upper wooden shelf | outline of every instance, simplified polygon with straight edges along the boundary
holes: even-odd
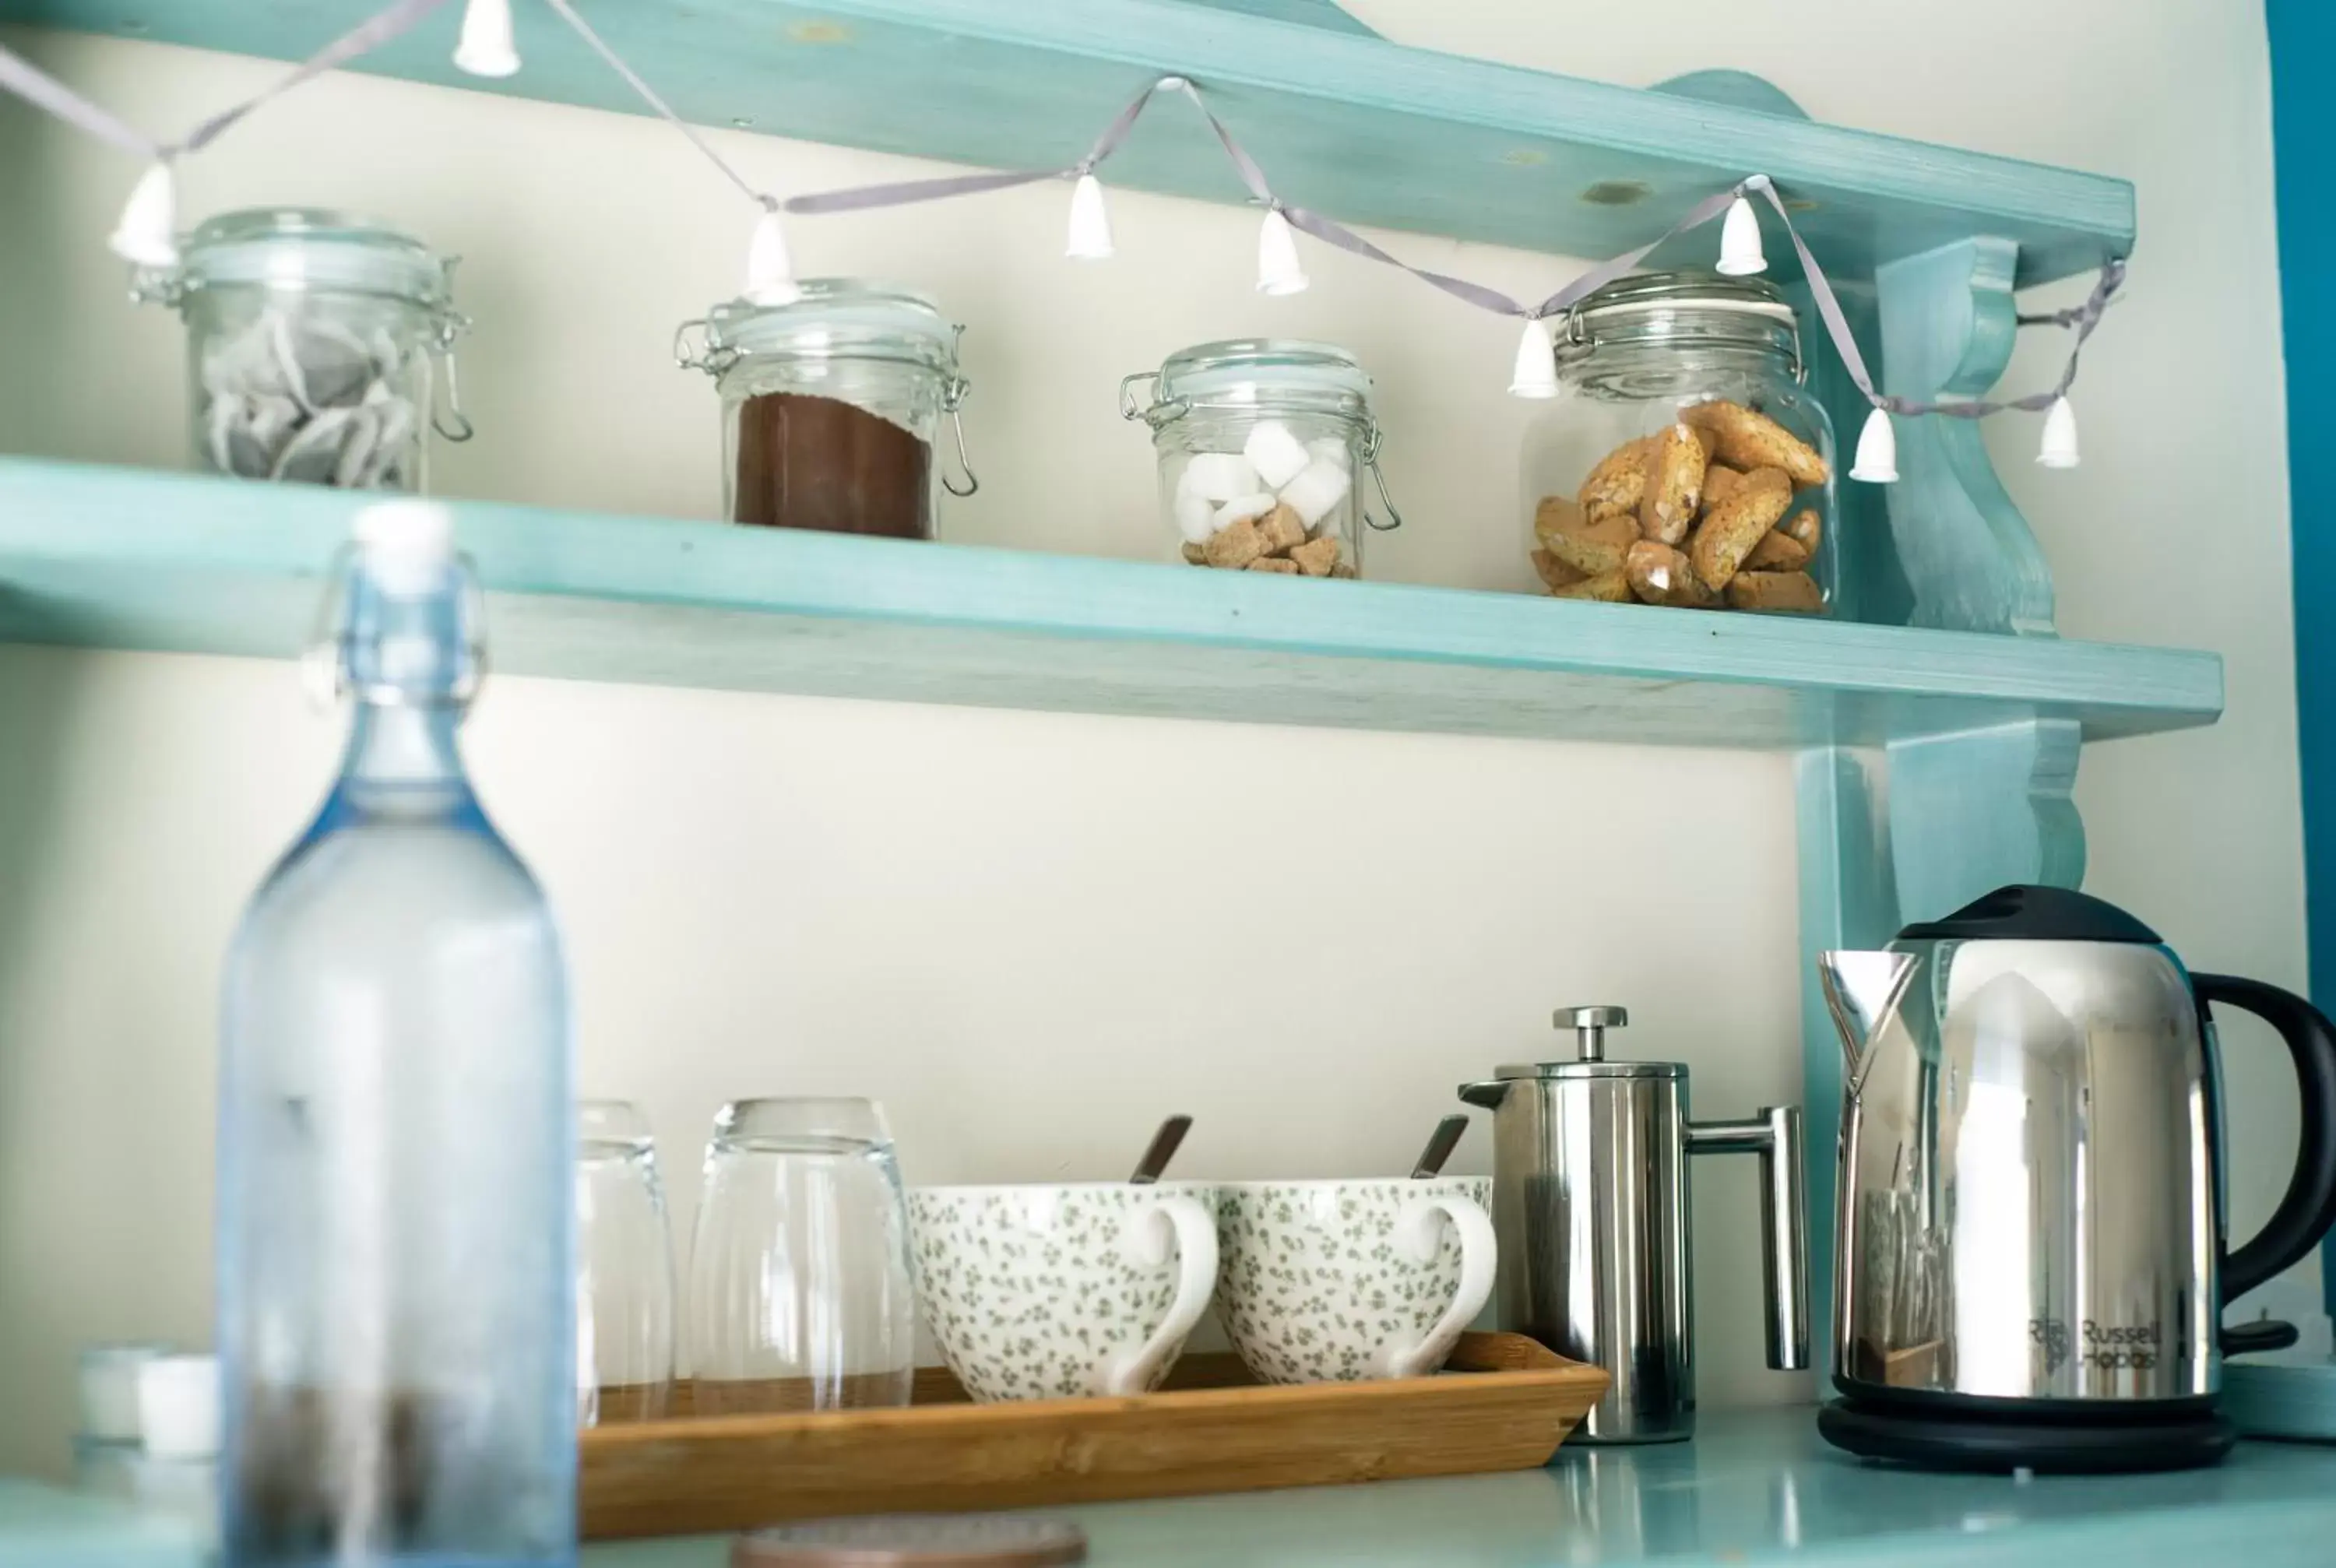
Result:
[[[2021,287],[2083,271],[2132,247],[2134,190],[2124,181],[1826,125],[1742,104],[1790,105],[1747,77],[1656,91],[1613,86],[1406,47],[1359,30],[1288,20],[1319,9],[1282,0],[1265,15],[1184,0],[692,0],[688,5],[633,1],[589,7],[592,23],[692,122],[988,167],[1056,168],[1075,161],[1114,112],[1150,79],[1180,73],[1202,84],[1287,198],[1350,222],[1602,258],[1653,238],[1720,183],[1766,171],[1804,209],[1797,217],[1828,268],[1845,278],[1870,276],[1876,265],[1981,234],[2017,241]],[[368,0],[0,0],[0,18],[279,58],[312,52],[373,7]],[[414,34],[358,62],[357,70],[635,113],[640,102],[550,15],[521,9],[523,71],[492,84],[457,73],[448,59],[461,6],[450,5]],[[1159,102],[1105,173],[1109,182],[1218,201],[1244,198],[1222,152],[1188,104]]]
[[[2097,740],[2211,724],[2222,711],[2222,661],[2204,653],[1792,618],[1713,614],[1361,582],[1299,580],[1123,561],[460,502],[457,531],[489,589],[495,668],[557,677],[1095,713],[1743,748],[1874,744],[2036,718],[2075,718]],[[325,574],[361,501],[343,492],[26,460],[0,460],[0,641],[281,657],[297,653],[314,624]]]

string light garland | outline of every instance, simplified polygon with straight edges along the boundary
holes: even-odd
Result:
[[[758,304],[784,304],[798,296],[782,215],[824,214],[911,204],[1061,180],[1072,185],[1064,254],[1076,260],[1107,260],[1115,251],[1098,168],[1117,151],[1156,94],[1181,93],[1202,113],[1261,215],[1256,288],[1268,296],[1293,295],[1309,287],[1296,234],[1399,269],[1476,308],[1523,319],[1508,390],[1519,398],[1547,399],[1559,394],[1551,322],[1680,235],[1721,219],[1717,270],[1728,276],[1753,276],[1767,270],[1757,197],[1768,206],[1792,244],[1822,323],[1853,383],[1869,404],[1849,477],[1883,484],[1898,479],[1893,418],[1932,415],[1974,419],[2015,409],[2046,414],[2037,463],[2054,469],[2076,467],[2080,457],[2071,391],[2082,349],[2126,278],[2122,258],[2106,262],[2088,299],[2064,311],[2017,317],[2019,326],[2058,326],[2076,335],[2064,370],[2051,389],[2015,399],[1923,402],[1882,393],[1873,380],[1831,285],[1768,176],[1755,173],[1701,200],[1658,239],[1590,268],[1548,297],[1530,305],[1478,283],[1410,265],[1334,219],[1277,197],[1263,171],[1188,78],[1163,75],[1130,100],[1076,162],[1058,170],[988,171],[779,198],[743,177],[591,28],[569,0],[543,3],[758,209],[748,243],[743,297]],[[269,89],[209,119],[176,142],[157,142],[0,47],[0,86],[146,163],[108,243],[133,265],[160,268],[177,265],[174,162],[201,149],[259,105],[407,32],[447,0],[397,0],[320,51]],[[453,63],[468,74],[501,79],[520,70],[511,0],[466,0]]]

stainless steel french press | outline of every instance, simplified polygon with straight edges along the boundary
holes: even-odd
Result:
[[[1683,1063],[1608,1061],[1604,1033],[1629,1022],[1621,1007],[1562,1008],[1553,1021],[1576,1034],[1576,1060],[1500,1066],[1494,1080],[1460,1086],[1462,1100],[1494,1111],[1494,1221],[1497,1236],[1499,1326],[1529,1335],[1565,1356],[1607,1369],[1612,1388],[1584,1420],[1577,1439],[1607,1444],[1682,1440],[1693,1435],[1694,1404],[1688,1154],[1755,1152],[1761,1164],[1767,1363],[1777,1370],[1803,1369],[1809,1360],[1800,1107],[1767,1107],[1750,1120],[1694,1124],[1688,1120],[1688,1068]]]

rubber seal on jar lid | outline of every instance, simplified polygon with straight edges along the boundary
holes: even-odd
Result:
[[[880,1515],[815,1521],[749,1532],[733,1541],[730,1568],[1046,1568],[1085,1562],[1088,1547],[1084,1531],[1069,1521],[1026,1514]]]
[[[270,208],[234,210],[206,219],[181,243],[181,277],[188,290],[246,284],[281,289],[370,294],[404,299],[425,308],[443,309],[451,303],[453,259],[439,256],[418,239],[382,223],[326,209]]]
[[[706,314],[706,342],[710,353],[813,359],[871,359],[915,364],[955,375],[959,328],[945,317],[935,299],[919,291],[877,280],[845,277],[797,279],[795,296],[782,303],[763,306],[743,298],[716,305]]]
[[[1337,346],[1309,341],[1269,338],[1224,340],[1192,346],[1169,355],[1160,368],[1157,394],[1162,402],[1242,402],[1280,394],[1326,395],[1349,401],[1358,408],[1366,408],[1374,384],[1354,355]]]

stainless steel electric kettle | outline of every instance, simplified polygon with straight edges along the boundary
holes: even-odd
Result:
[[[2152,930],[2115,906],[2067,889],[2003,887],[1942,920],[1907,927],[1886,950],[1823,954],[1821,978],[1846,1055],[1839,1164],[1833,1372],[1841,1400],[1820,1412],[1820,1431],[1835,1444],[1869,1456],[1965,1467],[2119,1471],[2212,1463],[2229,1450],[2233,1431],[2215,1408],[2222,1354],[2292,1344],[2293,1328],[2271,1322],[2221,1329],[2222,1304],[2301,1260],[2336,1220],[2336,1028],[2304,999],[2257,981],[2188,972]],[[2236,1250],[2225,1245],[2218,1073],[2208,1003],[2237,1007],[2271,1023],[2293,1056],[2303,1104],[2297,1168],[2276,1211],[2259,1234]]]

